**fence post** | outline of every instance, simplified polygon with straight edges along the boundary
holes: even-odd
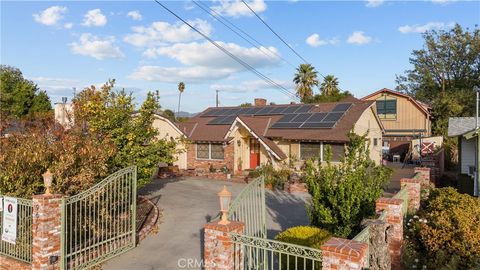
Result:
[[[408,210],[414,213],[419,210],[420,206],[421,181],[422,180],[416,179],[403,178],[401,179],[400,180],[401,188],[407,188],[409,202],[408,203]]]
[[[431,169],[427,167],[415,167],[414,170],[414,174],[419,174],[419,179],[423,181],[421,182],[425,185],[429,185],[431,180]]]
[[[33,195],[33,206],[32,213],[33,217],[32,226],[32,270],[45,270],[60,269],[60,256],[62,225],[61,226],[62,195],[54,194]]]
[[[235,245],[233,242],[229,233],[232,232],[240,234],[243,233],[244,227],[244,223],[235,221],[231,221],[228,225],[222,225],[217,222],[211,222],[204,225],[204,259],[203,264],[205,270],[217,270],[244,269],[240,266],[243,262],[243,254],[241,249],[235,249]]]
[[[376,202],[376,211],[378,212],[383,210],[386,211],[386,216],[385,221],[392,225],[393,231],[391,235],[392,236],[389,245],[390,256],[391,256],[392,269],[401,269],[401,251],[403,239],[403,214],[402,207],[403,201],[402,199],[388,198],[379,198]]]
[[[359,270],[365,268],[369,267],[366,265],[368,253],[368,244],[358,241],[340,238],[332,237],[325,243],[321,246],[322,254],[322,270],[345,269]]]

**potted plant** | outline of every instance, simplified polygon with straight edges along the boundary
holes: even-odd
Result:
[[[226,175],[227,179],[231,179],[231,175],[230,171],[227,166],[223,166],[222,169],[222,170]]]

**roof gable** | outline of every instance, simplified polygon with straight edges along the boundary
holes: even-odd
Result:
[[[421,102],[406,94],[396,91],[386,88],[384,88],[380,90],[366,96],[361,99],[362,100],[369,100],[369,98],[382,93],[387,93],[401,97],[408,99],[410,101],[418,108],[424,113],[428,116],[432,115],[429,113],[430,106],[425,103]]]

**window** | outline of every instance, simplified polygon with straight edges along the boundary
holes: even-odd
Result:
[[[216,160],[224,159],[224,149],[222,144],[216,143],[218,144],[203,143],[200,143],[196,144],[196,155],[197,159],[218,159]]]
[[[375,138],[373,140],[373,146],[378,146],[378,140],[379,139]]]
[[[304,142],[300,143],[300,159],[303,160],[307,160],[313,158],[319,158],[320,156],[320,147],[321,147],[320,143],[302,143]]]
[[[324,148],[323,155],[324,155],[323,160],[326,160],[327,156],[326,155],[326,147],[329,146],[330,146],[332,154],[331,162],[340,162],[341,160],[344,156],[345,148],[343,144],[323,144]]]
[[[387,119],[389,118],[394,119],[396,118],[397,110],[397,100],[395,99],[386,99],[386,97],[384,98],[378,99],[376,102],[377,114],[380,118]]]

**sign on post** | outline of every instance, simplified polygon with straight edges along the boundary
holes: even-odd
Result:
[[[16,198],[8,197],[3,197],[3,207],[4,211],[3,216],[3,226],[1,240],[14,244],[16,243],[17,227],[17,206],[18,206]]]

